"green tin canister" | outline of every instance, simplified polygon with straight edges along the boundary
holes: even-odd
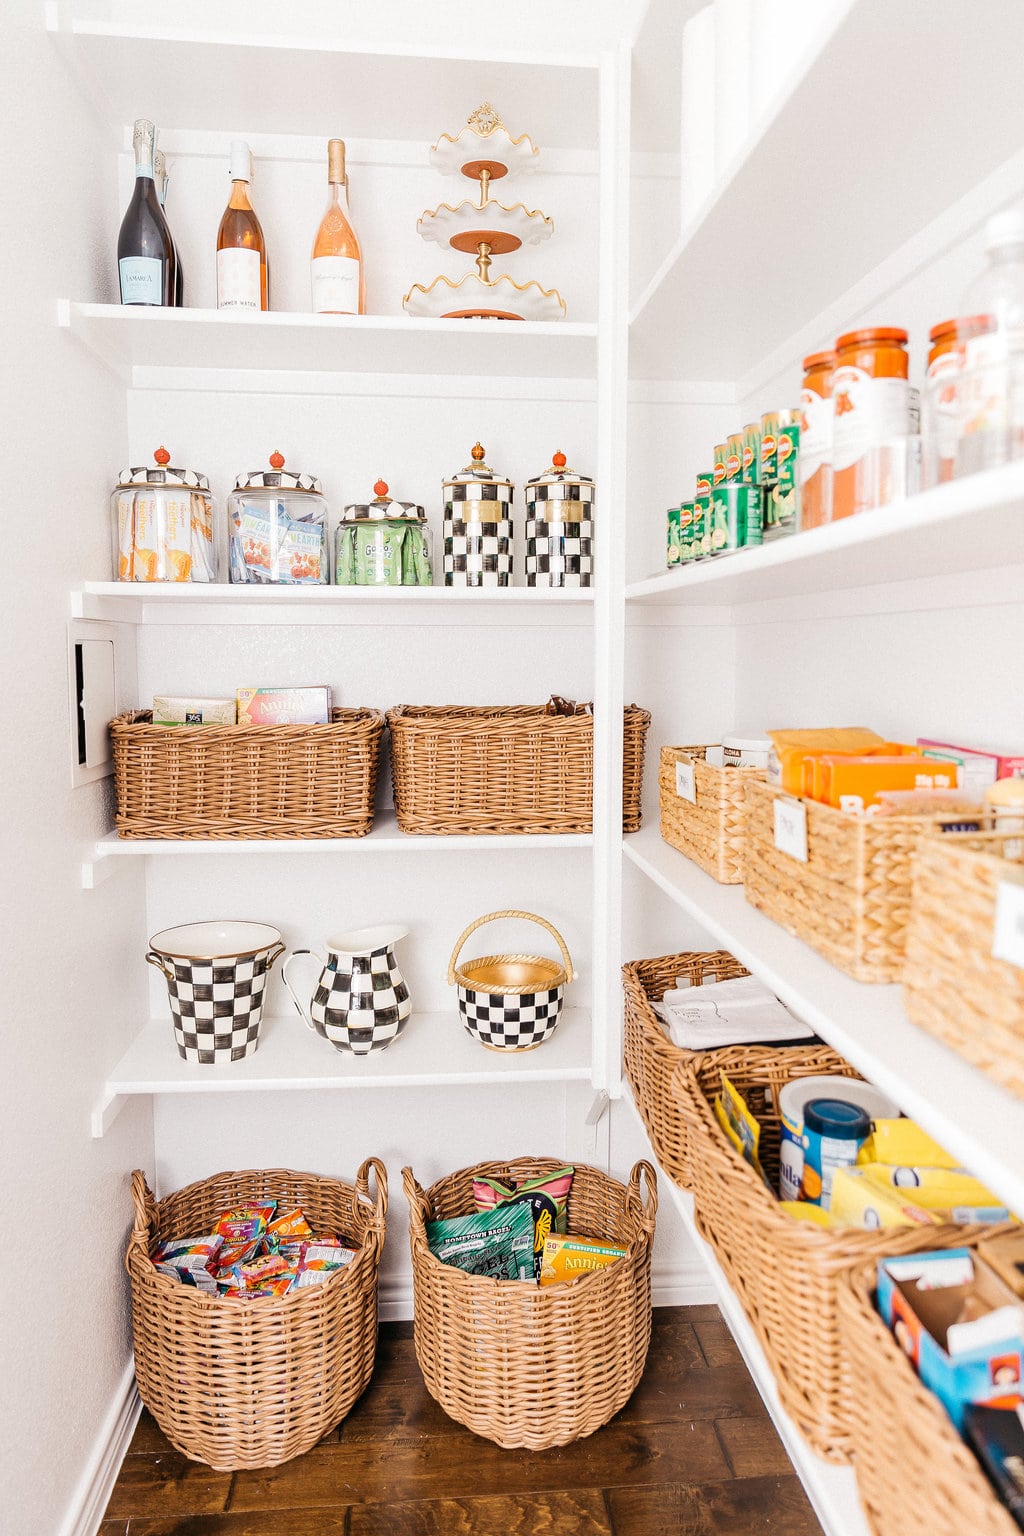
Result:
[[[679,557],[681,565],[691,563],[696,558],[694,546],[694,502],[684,502],[679,509]]]
[[[744,432],[737,432],[729,435],[727,442],[727,451],[725,463],[725,479],[729,482],[740,481],[742,477],[744,438]]]
[[[799,523],[799,499],[798,470],[800,439],[799,415],[794,411],[785,413],[794,419],[779,428],[776,455],[776,480],[766,492],[764,512],[764,538],[768,541],[797,531]]]
[[[714,482],[714,475],[712,471],[699,473],[696,480],[696,492],[693,505],[694,514],[693,529],[694,558],[699,560],[711,554],[712,495]]]
[[[712,519],[712,555],[718,555],[762,543],[761,501],[760,487],[726,482],[714,488]]]
[[[667,512],[667,544],[666,563],[669,568],[673,568],[679,565],[681,557],[680,534],[680,507],[668,507]]]
[[[751,423],[744,427],[742,434],[742,459],[740,477],[743,484],[754,485],[759,483],[759,475],[761,444],[761,430],[760,423]]]

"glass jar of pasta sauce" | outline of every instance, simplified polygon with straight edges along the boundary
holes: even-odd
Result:
[[[853,331],[838,338],[832,384],[834,416],[833,443],[833,521],[889,502],[906,493],[908,440],[917,430],[912,417],[912,395],[908,381],[907,331],[893,327],[871,327]]]
[[[803,360],[804,377],[801,394],[801,427],[799,469],[801,512],[801,527],[806,528],[821,526],[832,519],[833,448],[833,414],[832,381],[836,353],[831,350],[811,354]]]

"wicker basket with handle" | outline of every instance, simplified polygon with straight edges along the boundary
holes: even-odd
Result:
[[[456,985],[461,1019],[467,1031],[489,1049],[502,1051],[534,1049],[551,1036],[560,1021],[564,987],[574,979],[571,957],[561,935],[548,920],[521,910],[507,910],[483,915],[468,926],[456,942],[448,967],[448,985]],[[485,956],[459,963],[460,952],[469,936],[484,924],[503,919],[533,921],[548,931],[557,942],[561,956],[561,963],[539,955],[518,953]]]
[[[378,1267],[384,1241],[388,1200],[386,1171],[381,1161],[371,1157],[360,1166],[354,1186],[335,1179],[283,1169],[225,1172],[200,1181],[156,1202],[140,1170],[131,1175],[135,1217],[125,1261],[131,1283],[135,1362],[140,1397],[168,1439],[181,1454],[222,1471],[276,1466],[308,1450],[347,1414],[370,1380],[376,1348]],[[211,1295],[156,1272],[149,1256],[159,1241],[209,1234],[226,1209],[273,1199],[281,1211],[301,1207],[314,1233],[335,1233],[360,1247],[356,1258],[323,1283],[273,1298],[246,1299]],[[371,1200],[368,1181],[373,1171],[377,1196]]]
[[[707,745],[661,747],[659,777],[660,824],[662,839],[694,861],[721,884],[742,883],[745,834],[745,787],[750,778],[764,779],[764,770],[751,767],[718,767],[706,762]],[[683,766],[683,778],[677,775],[678,764]]]
[[[916,852],[903,993],[908,1016],[916,1025],[935,1036],[1016,1095],[1024,1095],[1024,969],[992,955],[998,893],[1001,883],[1024,884],[1024,840],[1019,833],[954,833],[921,839]]]
[[[528,834],[589,833],[593,826],[593,716],[588,707],[555,700],[547,706],[479,707],[402,706],[389,711],[395,808],[400,830],[415,834]],[[623,758],[623,832],[637,831],[641,824],[641,799],[645,741],[651,715],[632,705],[624,711]]]
[[[864,1263],[852,1267],[841,1278],[837,1289],[839,1325],[848,1369],[850,1442],[860,1496],[875,1536],[908,1536],[914,1532],[928,1532],[928,1536],[1021,1536],[1018,1525],[997,1498],[978,1461],[957,1432],[940,1401],[924,1385],[874,1307],[876,1264]]]
[[[747,779],[745,789],[747,813],[744,873],[746,899],[854,979],[872,983],[900,980],[904,962],[907,925],[910,911],[911,861],[920,838],[956,821],[954,811],[879,816],[843,811],[809,799],[797,801],[806,811],[807,859],[805,863],[775,846],[775,804],[795,798],[756,779]]]
[[[334,709],[329,724],[165,726],[153,725],[150,711],[129,711],[111,722],[117,807],[116,826],[120,838],[252,839],[333,838],[364,836],[372,829],[383,714],[373,709]]]
[[[825,1229],[790,1217],[724,1135],[711,1107],[720,1089],[720,1069],[710,1063],[695,1074],[700,1090],[701,1125],[692,1131],[696,1219],[749,1316],[777,1380],[781,1402],[812,1448],[829,1461],[848,1462],[853,1446],[850,1423],[851,1389],[838,1326],[837,1297],[841,1277],[856,1264],[876,1257],[957,1245],[983,1234],[985,1227],[948,1225],[871,1230],[852,1228]],[[749,1091],[745,1095],[762,1126],[761,1162],[774,1189],[778,1187],[779,1112],[766,1102],[754,1102]],[[680,1068],[684,1094],[688,1093],[692,1070]],[[837,1055],[835,1071],[849,1070]]]
[[[656,1177],[650,1163],[636,1162],[626,1185],[595,1168],[577,1164],[567,1206],[568,1231],[625,1245],[625,1257],[566,1283],[538,1287],[531,1283],[470,1274],[441,1262],[428,1248],[424,1223],[473,1212],[473,1180],[489,1176],[519,1182],[557,1171],[562,1165],[553,1159],[525,1158],[508,1163],[490,1162],[462,1169],[422,1190],[410,1168],[403,1169],[403,1183],[409,1203],[414,1295],[415,1352],[429,1392],[451,1418],[504,1448],[547,1449],[589,1435],[606,1423],[628,1400],[643,1373],[651,1333],[651,1259],[657,1204]]]

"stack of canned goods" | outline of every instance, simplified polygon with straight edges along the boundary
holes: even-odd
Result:
[[[762,543],[796,531],[799,520],[798,468],[800,439],[800,410],[790,409],[767,413],[715,447],[713,469],[697,475],[694,499],[668,510],[667,563],[670,567],[717,556]]]

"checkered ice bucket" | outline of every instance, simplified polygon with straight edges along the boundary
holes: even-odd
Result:
[[[192,923],[163,931],[152,937],[146,959],[161,971],[166,981],[178,1052],[184,1060],[213,1065],[240,1060],[256,1051],[267,979],[275,960],[285,951],[280,932],[266,924],[240,921]]]
[[[574,979],[570,955],[560,933],[542,917],[521,911],[509,910],[484,915],[469,926],[456,943],[448,969],[448,984],[457,986],[461,1019],[467,1031],[489,1049],[504,1051],[524,1051],[540,1046],[554,1031],[560,1019],[564,987]],[[521,919],[537,923],[554,936],[561,953],[561,963],[544,957],[524,954],[492,955],[458,963],[460,953],[468,937],[481,925],[503,919]]]

